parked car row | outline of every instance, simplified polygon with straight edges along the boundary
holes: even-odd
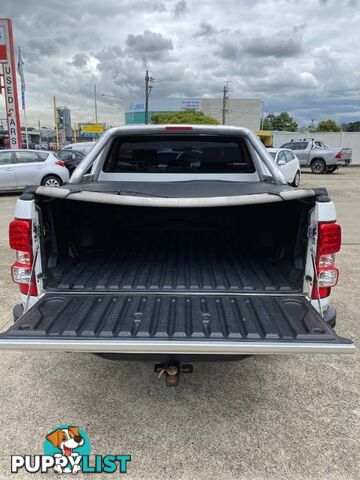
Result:
[[[57,187],[68,181],[70,176],[82,160],[95,144],[94,142],[83,142],[66,145],[63,150],[56,152],[35,149],[11,150],[0,150],[0,190],[21,190],[27,185],[34,184]],[[313,139],[304,139],[302,140],[293,140],[283,145],[277,149],[269,147],[268,151],[283,174],[288,184],[295,187],[299,187],[301,176],[301,167],[310,167],[313,173],[317,174],[326,173],[333,173],[341,165],[350,165],[352,154],[352,149],[331,147]]]

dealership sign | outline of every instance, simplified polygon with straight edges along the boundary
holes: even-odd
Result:
[[[153,112],[167,112],[182,111],[192,109],[197,111],[201,111],[201,99],[197,98],[149,98],[149,110]],[[140,102],[132,102],[129,104],[127,112],[129,113],[144,112],[145,108],[144,102],[138,101]]]
[[[102,135],[104,133],[105,129],[105,124],[103,123],[88,123],[86,124],[79,124],[80,133],[80,137],[91,138],[98,137]]]
[[[10,148],[13,149],[21,148],[21,133],[16,80],[15,58],[12,31],[12,24],[10,19],[0,19],[0,63],[2,64],[3,72],[5,96],[5,104]]]
[[[6,41],[5,31],[5,27],[2,25],[0,25],[0,62],[6,62],[7,60]]]

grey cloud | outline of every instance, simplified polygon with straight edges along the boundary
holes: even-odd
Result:
[[[185,0],[181,0],[177,2],[174,7],[174,14],[175,16],[179,16],[183,15],[188,12],[188,9],[187,4]]]
[[[89,60],[89,56],[83,53],[78,53],[74,55],[70,63],[72,65],[80,68],[86,66]]]
[[[164,12],[167,10],[165,5],[164,4],[164,3],[152,0],[142,0],[138,1],[130,0],[130,3],[128,4],[128,8],[135,11],[140,12],[138,11],[149,12]],[[127,9],[125,4],[125,8],[127,11]]]
[[[149,30],[145,30],[143,34],[135,35],[131,34],[127,36],[126,43],[129,51],[138,54],[154,59],[160,57],[174,48],[172,40],[168,38],[163,37],[162,33],[153,32]]]
[[[296,25],[293,27],[293,31],[296,33],[300,32],[306,29],[307,24],[306,23],[302,23],[298,25]]]
[[[212,36],[217,33],[217,29],[212,25],[206,21],[201,21],[200,25],[199,26],[199,30],[193,34],[194,39],[195,38],[207,38]]]
[[[112,45],[94,53],[95,58],[96,58],[102,62],[106,62],[108,61],[112,63],[113,63],[113,61],[123,57],[124,55],[124,51],[121,47],[116,45]]]
[[[235,60],[239,58],[240,54],[240,50],[239,46],[234,44],[235,43],[228,42],[224,42],[219,45],[219,46],[215,53],[216,53],[217,56],[226,60]]]
[[[268,37],[258,37],[244,42],[243,47],[244,52],[251,55],[261,57],[269,57],[273,56],[279,58],[292,57],[301,54],[303,50],[302,44],[299,38],[275,38],[270,36]]]
[[[27,43],[25,48],[27,52],[32,52],[33,55],[38,57],[38,55],[45,56],[50,56],[59,52],[60,50],[61,38],[57,38],[56,41],[50,41],[50,39],[40,39],[33,38],[35,39],[30,39]]]

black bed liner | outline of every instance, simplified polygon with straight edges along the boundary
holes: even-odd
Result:
[[[51,289],[69,290],[103,291],[110,290],[134,292],[140,290],[153,291],[222,292],[226,291],[239,292],[300,292],[302,285],[302,271],[294,269],[293,263],[284,259],[279,261],[263,256],[257,256],[248,251],[246,255],[240,248],[235,235],[221,235],[215,232],[171,232],[159,232],[143,231],[137,232],[131,231],[121,238],[119,249],[107,253],[101,252],[68,259],[49,271],[47,279],[47,287]]]

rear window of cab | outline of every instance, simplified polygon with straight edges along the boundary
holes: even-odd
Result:
[[[120,173],[130,172],[155,173],[255,173],[255,168],[244,138],[239,137],[176,135],[143,135],[130,137],[120,136],[113,141],[103,166],[103,172]]]

